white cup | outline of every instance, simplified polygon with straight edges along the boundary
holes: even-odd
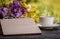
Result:
[[[40,24],[45,27],[47,26],[51,26],[54,22],[54,17],[40,17]]]

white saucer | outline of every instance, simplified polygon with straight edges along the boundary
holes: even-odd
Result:
[[[37,24],[38,27],[58,27],[60,25],[58,24],[53,24],[49,26],[42,26],[41,24]]]

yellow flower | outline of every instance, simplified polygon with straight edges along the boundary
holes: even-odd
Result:
[[[26,3],[22,3],[23,8],[24,7],[27,7],[27,4]]]
[[[30,17],[33,18],[36,23],[40,22],[39,21],[39,18],[35,16],[36,17]]]
[[[36,4],[31,4],[33,5],[28,5],[28,17],[32,18],[32,20],[33,18],[35,22],[38,23],[39,21],[39,19],[36,13],[37,9],[37,8]]]
[[[31,18],[33,18],[36,23],[40,22],[39,21],[39,19],[36,13],[29,13]]]
[[[30,10],[30,12],[36,12],[37,8],[38,7],[34,4],[32,4]]]
[[[26,0],[22,0],[23,3],[26,3]]]
[[[35,22],[38,23],[39,23],[39,18],[35,18]]]

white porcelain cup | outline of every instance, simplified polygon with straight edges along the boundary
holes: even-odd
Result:
[[[46,26],[51,26],[54,22],[54,17],[40,17],[40,24],[45,27]]]

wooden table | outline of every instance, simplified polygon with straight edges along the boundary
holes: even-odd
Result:
[[[34,35],[19,35],[15,36],[17,35],[13,36],[4,36],[3,37],[2,32],[0,27],[0,39],[60,39],[60,28],[51,30],[43,30],[42,28],[42,34]]]

